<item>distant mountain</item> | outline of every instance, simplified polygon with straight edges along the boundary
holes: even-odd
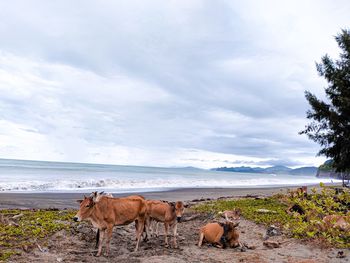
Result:
[[[275,174],[281,174],[302,175],[316,175],[317,173],[318,168],[316,167],[304,167],[293,169],[285,166],[279,165],[278,166],[274,166],[266,168],[256,167],[248,167],[244,166],[240,167],[226,167],[214,168],[210,170],[220,171],[233,172],[250,173],[254,173]]]
[[[262,168],[256,168],[241,166],[243,167],[226,167],[214,168],[210,170],[220,171],[237,172],[255,173],[262,173],[264,169]]]
[[[289,173],[289,174],[298,175],[316,175],[318,170],[318,168],[316,167],[302,167],[300,168],[292,169]]]
[[[276,166],[269,167],[264,169],[264,173],[286,173],[288,174],[292,169],[288,167],[280,165]]]

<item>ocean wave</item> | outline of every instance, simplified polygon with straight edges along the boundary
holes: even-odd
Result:
[[[320,182],[329,183],[332,179],[322,179],[314,177],[294,177],[292,181],[291,178],[285,177],[272,176],[271,177],[228,179],[222,179],[178,178],[180,179],[170,178],[163,179],[159,178],[151,179],[147,179],[118,180],[109,178],[103,179],[67,180],[60,180],[40,181],[42,180],[3,182],[0,183],[0,191],[29,191],[42,192],[55,191],[59,192],[70,191],[74,191],[107,190],[111,192],[140,191],[151,191],[157,189],[194,188],[221,188],[226,187],[230,188],[239,187],[267,187],[271,186],[304,185],[317,184]]]

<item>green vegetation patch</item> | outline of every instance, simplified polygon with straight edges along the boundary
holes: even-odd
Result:
[[[288,206],[280,202],[275,198],[254,199],[250,198],[245,198],[243,199],[228,200],[224,200],[212,201],[207,203],[201,204],[195,207],[195,211],[214,213],[218,214],[226,210],[231,210],[234,208],[240,208],[244,217],[257,223],[268,224],[275,224],[280,225],[289,222],[292,217],[285,212]],[[270,211],[266,213],[262,213],[256,212],[260,209],[266,209]]]
[[[30,249],[42,240],[63,229],[70,229],[70,222],[76,211],[70,210],[60,210],[62,211],[54,210],[0,210],[0,216],[7,222],[0,222],[0,261],[5,261],[13,255],[19,254],[24,250]],[[18,219],[12,219],[12,216],[20,215]]]
[[[343,188],[339,190],[321,185],[321,190],[311,189],[311,193],[306,196],[299,193],[295,194],[279,194],[272,197],[260,199],[246,198],[231,200],[223,200],[213,201],[197,205],[194,209],[201,212],[214,213],[218,215],[225,210],[231,210],[235,208],[240,208],[244,218],[267,226],[273,224],[278,226],[282,229],[284,233],[292,237],[320,241],[321,243],[343,248],[350,248],[350,194],[349,189]],[[326,224],[323,220],[326,215],[336,215],[341,216],[346,220],[345,227],[335,227],[336,219],[330,223]],[[291,209],[295,207],[298,209]]]

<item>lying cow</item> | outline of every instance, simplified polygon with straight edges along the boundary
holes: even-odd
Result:
[[[79,221],[90,220],[94,227],[98,228],[100,233],[100,239],[96,256],[100,256],[102,253],[102,244],[106,238],[106,255],[108,255],[110,250],[110,242],[112,235],[113,227],[119,225],[126,225],[135,222],[137,228],[136,235],[137,241],[135,251],[138,250],[140,239],[143,232],[146,213],[146,204],[144,200],[140,198],[113,198],[105,196],[101,196],[98,202],[94,202],[93,197],[85,197],[85,195],[83,200],[78,200],[80,203],[80,209],[73,219],[77,222]]]
[[[177,223],[180,222],[185,209],[183,202],[179,201],[175,203],[176,204],[155,200],[146,200],[147,209],[146,230],[149,231],[150,223],[151,225],[152,220],[158,222],[163,222],[165,229],[165,246],[167,247],[169,246],[168,241],[168,230],[171,226],[173,230],[173,238],[174,248],[177,248],[177,243],[176,239],[177,233]]]
[[[232,248],[240,246],[239,237],[239,233],[237,229],[236,229],[239,223],[234,223],[230,221],[226,221],[225,223],[209,223],[200,229],[200,235],[198,245],[200,248],[204,240],[220,248],[225,248],[228,246]]]

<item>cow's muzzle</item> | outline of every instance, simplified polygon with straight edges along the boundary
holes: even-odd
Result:
[[[178,215],[177,220],[177,222],[180,222],[182,217],[181,216],[179,217]]]
[[[80,219],[76,216],[72,218],[74,219],[73,220],[76,222],[80,221],[78,220]]]

